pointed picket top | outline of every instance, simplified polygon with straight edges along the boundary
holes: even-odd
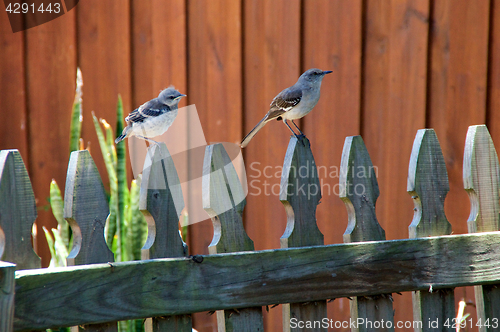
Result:
[[[411,196],[414,202],[415,207],[413,220],[409,227],[410,238],[430,236],[447,235],[451,234],[451,226],[446,217],[444,210],[444,202],[449,189],[448,176],[444,159],[437,136],[433,129],[421,129],[416,134],[410,159],[407,187],[407,191]]]
[[[237,173],[222,143],[206,146],[203,167],[202,190],[203,207],[213,221],[214,235],[209,248],[209,254],[224,253],[254,250],[254,243],[248,236],[243,226],[242,215],[246,203],[245,194]],[[233,332],[242,331],[263,331],[262,307],[254,307],[252,308],[244,308],[234,312],[230,310],[217,311],[217,319],[219,331]]]
[[[447,235],[451,234],[451,226],[446,217],[444,210],[444,202],[449,189],[448,176],[444,159],[437,136],[433,129],[421,129],[416,134],[410,159],[407,186],[407,190],[414,202],[414,216],[409,228],[409,237],[414,238],[432,236]],[[414,321],[421,321],[425,318],[431,321],[444,321],[455,318],[454,294],[453,289],[441,289],[437,292],[421,291],[412,292],[413,310]]]
[[[206,146],[203,166],[202,195],[203,207],[208,214],[212,219],[214,226],[214,236],[209,248],[209,253],[223,253],[241,251],[254,250],[254,243],[248,236],[243,226],[242,218],[243,210],[246,204],[245,194],[237,173],[222,143]]]
[[[96,166],[88,150],[73,151],[70,156],[65,189],[64,208],[64,217],[69,223],[73,232],[73,247],[67,259],[69,266],[77,265],[112,262],[115,260],[113,254],[109,249],[105,241],[104,234],[104,229],[107,218],[109,214],[109,208],[105,192],[102,181]]]
[[[320,245],[324,245],[324,237],[317,226],[316,217],[316,210],[321,198],[321,188],[317,169],[311,149],[309,140],[304,136],[299,137],[291,136],[285,156],[281,178],[280,193],[279,198],[285,209],[287,216],[287,224],[284,233],[280,239],[281,248],[287,248]],[[326,301],[318,301],[310,303],[292,303],[283,305],[283,322],[289,322],[291,318],[295,318],[299,321],[313,321],[327,317],[326,308]],[[284,331],[290,331],[290,324],[284,324]]]
[[[34,251],[32,246],[31,239],[32,226],[37,216],[35,199],[30,180],[21,156],[18,150],[2,150],[0,153],[0,260],[17,264],[17,270],[26,269],[41,268],[41,261]]]
[[[379,195],[379,189],[375,170],[368,152],[361,136],[351,136],[346,138],[343,149],[340,170],[340,197],[345,204],[348,212],[348,225],[343,237],[345,243],[365,241],[385,240],[385,232],[379,224],[377,220],[375,209],[376,201]]]
[[[300,137],[300,142],[296,137],[292,136],[285,156],[281,179],[280,193],[279,198],[285,208],[287,216],[287,225],[285,231],[280,240],[282,248],[298,247],[324,244],[324,237],[317,226],[316,219],[316,209],[321,199],[321,187],[315,162],[310,146],[309,140],[305,137]]]
[[[179,232],[179,220],[184,204],[183,196],[179,178],[175,165],[165,143],[153,144],[148,148],[142,174],[139,202],[139,208],[145,217],[148,225],[148,233],[146,242],[142,249],[142,259],[183,257],[188,255],[188,249]],[[158,331],[186,332],[192,330],[192,322],[191,315],[178,315],[165,317],[156,317],[152,319],[150,330],[154,332]]]
[[[468,227],[469,233],[479,232],[496,231],[500,230],[499,205],[499,182],[500,170],[498,157],[492,140],[488,130],[485,125],[477,125],[475,126],[470,126],[467,133],[465,146],[463,168],[463,176],[464,188],[468,193],[471,204],[471,210],[468,221]]]
[[[500,170],[498,157],[492,140],[486,125],[476,125],[469,127],[466,138],[464,154],[463,171],[463,176],[464,188],[467,192],[471,203],[471,211],[467,222],[469,233],[481,232],[498,231],[500,222],[499,211],[499,184]],[[500,302],[500,288],[496,285],[485,285],[481,286],[474,286],[477,317],[478,321],[490,321],[494,319],[498,316],[495,310],[495,304]],[[477,329],[481,332],[490,330],[487,326],[483,325]]]
[[[143,248],[143,253],[145,253],[148,259],[157,258],[161,258],[182,257],[187,255],[187,248],[179,233],[179,220],[184,204],[180,182],[173,160],[164,142],[151,146],[148,150],[142,176],[140,195],[139,208],[146,218],[148,225],[148,235],[146,243]]]

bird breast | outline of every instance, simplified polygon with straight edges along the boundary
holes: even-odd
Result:
[[[166,132],[169,127],[171,126],[177,115],[179,109],[174,109],[170,111],[155,117],[151,117],[140,123],[133,123],[133,129],[134,133],[138,135],[148,137],[148,138],[157,136],[161,135]]]

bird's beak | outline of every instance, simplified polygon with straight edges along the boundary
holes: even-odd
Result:
[[[186,97],[188,95],[182,94],[181,95],[175,98],[174,100],[178,100],[182,98],[182,97]]]
[[[333,72],[331,71],[323,71],[323,75],[325,75]]]

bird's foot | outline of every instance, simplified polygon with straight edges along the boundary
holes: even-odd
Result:
[[[301,142],[304,147],[308,146],[306,144],[306,139],[307,139],[305,135],[302,133],[298,135],[296,135],[297,140]]]

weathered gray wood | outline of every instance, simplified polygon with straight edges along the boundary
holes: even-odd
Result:
[[[219,144],[206,146],[203,167],[202,193],[203,197],[203,207],[212,219],[215,234],[209,247],[209,254],[249,251],[254,251],[254,243],[248,236],[243,226],[242,215],[246,201],[244,192],[235,169],[223,145]],[[236,310],[217,311],[218,331],[251,332],[264,331],[262,312],[262,307],[255,307]]]
[[[184,207],[184,203],[179,178],[173,161],[165,143],[159,143],[151,146],[148,150],[142,176],[139,207],[148,224],[148,238],[142,250],[142,259],[180,257],[187,256],[187,247],[179,233],[179,218]],[[156,317],[152,319],[152,331],[192,332],[192,322],[191,315],[180,315],[167,317]]]
[[[15,264],[0,261],[0,331],[5,332],[9,332],[13,331],[14,317],[14,310],[15,276],[15,272],[16,268]]]
[[[24,270],[16,272],[16,293],[15,330],[40,329],[63,325],[73,325],[110,320],[133,319],[164,315],[175,315],[202,311],[241,308],[279,303],[309,302],[332,298],[352,296],[367,296],[396,292],[435,289],[484,284],[495,284],[500,282],[500,231],[489,233],[456,235],[387,241],[376,241],[322,246],[224,254],[187,258],[163,259],[83,266],[53,269]]]
[[[67,259],[68,266],[110,262],[114,261],[113,253],[109,250],[104,237],[104,227],[109,213],[109,209],[102,181],[96,166],[88,150],[71,152],[65,188],[64,209],[64,217],[71,226],[73,234],[73,247]],[[89,332],[118,331],[116,323],[80,326],[78,330]],[[106,315],[109,308],[99,312],[102,316]],[[77,299],[81,300],[85,295],[80,293]]]
[[[375,210],[375,204],[379,194],[378,184],[375,171],[369,155],[361,136],[351,136],[346,138],[342,155],[340,171],[340,197],[346,205],[348,213],[348,225],[344,235],[344,243],[354,242],[385,240],[385,232],[377,221]],[[370,297],[355,297],[350,303],[351,319],[375,322],[390,322],[376,331],[394,331],[394,314],[391,295],[382,294]],[[351,330],[356,331],[371,331],[374,329],[366,324],[360,324]]]
[[[498,158],[494,145],[488,130],[485,125],[469,126],[467,134],[464,154],[463,171],[463,175],[464,187],[468,194],[471,204],[471,211],[468,220],[468,229],[469,233],[479,232],[498,231],[500,228],[499,184],[500,180],[500,170]],[[500,285],[494,286],[475,286],[475,292],[477,316],[483,323],[488,318],[490,322],[493,318],[498,318],[498,311],[500,307]],[[489,328],[484,325],[478,328],[480,332],[497,330],[490,326]]]
[[[321,187],[316,166],[309,141],[306,137],[301,137],[299,141],[295,136],[292,136],[287,149],[282,172],[279,198],[285,208],[287,216],[287,225],[285,231],[280,240],[281,248],[289,248],[324,244],[324,237],[317,226],[316,219],[316,209],[321,199]],[[327,317],[327,311],[326,300],[309,303],[292,303],[283,306],[283,331],[302,331],[302,329],[290,327],[290,321],[293,317],[300,321],[307,321],[320,320]],[[308,331],[327,331],[322,327],[314,329],[308,329]]]
[[[421,129],[416,134],[410,159],[407,186],[407,190],[414,202],[414,216],[409,228],[409,237],[413,238],[430,236],[447,235],[451,234],[451,226],[446,217],[444,210],[444,201],[449,189],[448,177],[445,163],[438,139],[433,129]],[[454,289],[442,289],[436,292],[424,291],[417,291],[412,293],[413,301],[413,311],[414,321],[419,322],[437,321],[442,322],[451,321],[455,316]],[[433,328],[426,323],[413,329],[417,331],[437,331]],[[439,331],[454,331],[452,324],[445,326],[445,324],[439,324]]]
[[[31,241],[31,233],[33,224],[37,216],[35,199],[30,180],[21,156],[18,150],[2,150],[0,153],[0,234],[3,229],[3,236],[0,235],[0,260],[8,262],[15,263],[18,269],[40,268],[41,264],[40,258],[36,254],[33,249]]]

